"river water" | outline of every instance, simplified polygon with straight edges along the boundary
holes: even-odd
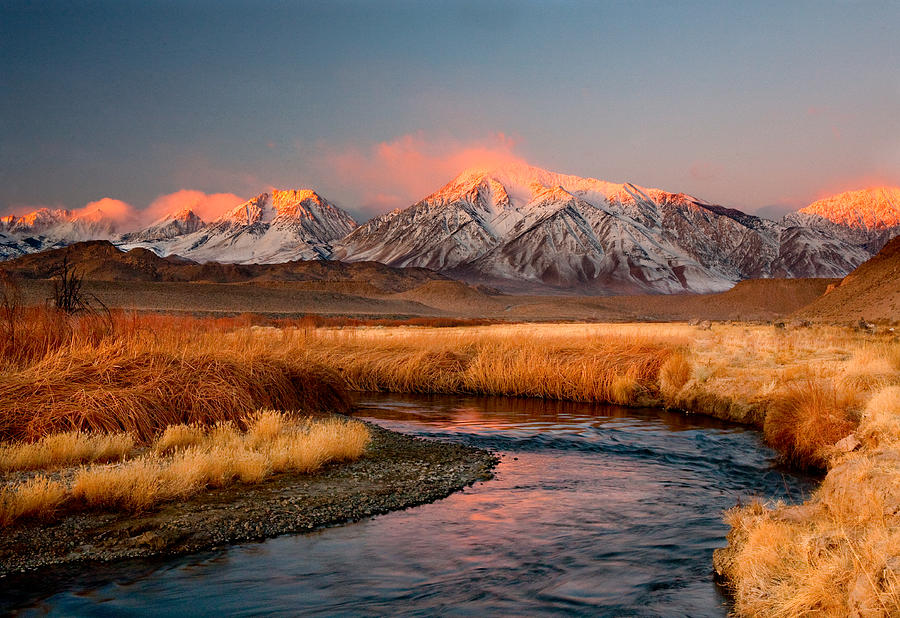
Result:
[[[459,441],[499,452],[503,457],[494,477],[438,502],[306,535],[295,535],[182,558],[119,564],[85,573],[47,574],[33,590],[19,591],[13,604],[26,613],[81,615],[313,614],[322,615],[661,615],[722,616],[728,612],[728,600],[712,579],[712,549],[726,544],[722,510],[755,497],[801,501],[814,489],[815,480],[777,467],[773,452],[762,444],[758,432],[703,418],[649,409],[499,398],[366,396],[357,415],[388,428],[428,438]]]

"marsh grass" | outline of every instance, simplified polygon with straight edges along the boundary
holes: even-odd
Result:
[[[557,329],[531,328],[521,325],[454,329],[397,329],[323,332],[318,334],[307,352],[310,361],[338,371],[348,389],[362,391],[499,395],[639,405],[657,400],[661,367],[678,348],[678,338],[661,340],[650,335],[611,333],[599,335],[589,327],[557,325]]]
[[[51,519],[66,499],[66,490],[62,483],[50,479],[42,475],[39,475],[14,485],[0,488],[0,528],[11,525],[23,519],[35,518],[45,520]]]
[[[735,594],[737,613],[743,615],[791,616],[798,615],[860,616],[900,616],[900,439],[900,387],[890,386],[877,391],[868,401],[856,435],[863,447],[853,452],[834,454],[830,460],[830,468],[822,484],[809,501],[800,506],[755,504],[730,510],[725,519],[731,526],[728,548],[716,551],[716,569],[728,579]]]
[[[346,411],[350,404],[337,376],[320,366],[311,365],[296,348],[281,350],[263,342],[246,329],[236,336],[227,336],[229,326],[187,318],[117,314],[110,321],[112,332],[98,333],[84,326],[82,317],[66,318],[47,308],[29,312],[37,322],[21,321],[15,338],[22,346],[13,350],[0,347],[0,441],[35,441],[48,434],[77,431],[92,433],[128,433],[141,442],[147,441],[174,424],[193,423],[208,425],[228,421],[240,422],[243,417],[260,408],[313,412]],[[61,323],[55,336],[46,335],[44,323]]]
[[[94,434],[78,431],[68,432],[48,435],[33,443],[12,443],[0,445],[0,473],[20,470],[47,469],[87,462],[108,462],[120,460],[129,455],[136,448],[133,436],[124,433]]]
[[[774,397],[763,426],[764,434],[767,442],[781,452],[792,462],[803,467],[825,467],[834,444],[854,431],[858,424],[860,395],[856,388],[837,385],[831,381],[807,379],[788,386],[784,392]]]
[[[348,419],[299,419],[274,411],[261,411],[244,418],[245,431],[241,431],[235,423],[222,423],[213,427],[183,426],[168,428],[151,448],[138,456],[113,464],[91,464],[76,470],[69,486],[41,475],[7,484],[0,493],[0,525],[8,526],[27,518],[51,519],[60,512],[84,510],[105,510],[135,513],[144,511],[173,500],[189,498],[206,489],[224,487],[235,483],[256,484],[280,472],[313,473],[326,464],[353,460],[361,456],[370,440],[369,429],[362,423]]]
[[[900,615],[900,409],[900,345],[896,338],[825,326],[795,329],[717,324],[705,331],[683,324],[517,324],[435,328],[425,325],[380,328],[316,327],[317,323],[285,323],[283,328],[258,328],[249,316],[218,320],[115,313],[107,325],[73,317],[61,322],[49,309],[31,309],[15,318],[15,344],[0,330],[0,438],[27,455],[0,450],[7,470],[85,462],[70,488],[48,477],[34,477],[30,485],[6,485],[0,498],[2,524],[78,508],[138,511],[212,487],[260,481],[283,470],[313,471],[325,462],[354,457],[367,437],[333,437],[337,427],[298,423],[259,408],[292,409],[307,412],[347,409],[346,390],[517,396],[636,405],[663,405],[763,427],[767,440],[796,465],[828,468],[828,475],[813,499],[800,506],[755,504],[730,511],[729,548],[717,552],[716,565],[734,591],[738,613],[749,615]],[[100,464],[74,446],[67,455],[52,455],[41,439],[59,433],[75,435],[126,434],[150,448],[137,458],[131,450],[118,463]],[[834,444],[853,433],[863,446],[848,454]],[[343,446],[331,452],[315,445],[329,441]]]

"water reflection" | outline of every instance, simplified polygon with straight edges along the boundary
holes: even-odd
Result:
[[[367,394],[358,402],[363,408],[358,415],[368,415],[384,420],[411,421],[465,432],[467,427],[489,429],[554,429],[579,428],[589,425],[599,427],[605,424],[621,422],[632,423],[658,423],[667,430],[677,431],[708,428],[740,430],[737,426],[713,418],[651,408],[634,408],[578,402],[504,397],[455,397],[428,395],[406,397],[400,401],[395,394]]]
[[[751,496],[798,498],[811,489],[811,479],[787,476],[773,466],[772,453],[760,444],[758,434],[719,422],[656,411],[530,400],[439,397],[411,398],[372,396],[361,402],[360,415],[391,428],[440,439],[453,439],[497,450],[504,455],[496,477],[439,502],[310,535],[290,536],[175,561],[121,565],[87,578],[81,573],[24,595],[8,605],[70,614],[235,613],[354,615],[397,614],[571,614],[724,615],[724,600],[711,579],[711,551],[725,541],[721,510]]]

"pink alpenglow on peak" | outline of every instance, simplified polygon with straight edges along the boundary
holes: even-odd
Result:
[[[866,249],[869,253],[874,255],[894,237],[900,235],[900,187],[877,187],[841,193],[818,200],[795,213],[791,213],[784,217],[784,221],[794,225],[812,228]]]
[[[437,191],[403,211],[381,215],[355,229],[334,248],[333,258],[352,261],[373,260],[396,266],[423,266],[512,291],[554,288],[600,293],[664,292],[713,292],[728,289],[741,279],[752,277],[842,276],[869,257],[867,251],[812,230],[791,230],[788,226],[712,204],[686,194],[553,172],[514,161],[497,167],[467,169]]]
[[[842,193],[815,201],[798,212],[818,215],[833,222],[855,228],[864,228],[868,230],[880,230],[900,226],[900,187],[876,187]]]
[[[321,259],[330,257],[332,243],[345,236],[357,226],[352,217],[311,189],[275,190],[257,195],[212,221],[193,230],[167,238],[146,238],[124,239],[123,248],[146,247],[163,256],[173,254],[203,262],[210,261],[241,263],[274,263],[302,259]]]

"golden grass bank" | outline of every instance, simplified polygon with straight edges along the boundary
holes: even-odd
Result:
[[[818,467],[828,471],[821,488],[802,506],[752,504],[729,512],[730,546],[717,554],[716,567],[734,591],[738,613],[785,615],[804,613],[892,615],[900,610],[895,572],[900,494],[900,344],[895,337],[822,326],[791,329],[741,324],[716,324],[707,331],[684,324],[523,324],[456,327],[326,328],[255,328],[229,321],[121,314],[102,324],[76,319],[62,323],[39,316],[17,328],[18,346],[0,345],[0,428],[6,461],[58,461],[67,447],[86,468],[82,475],[63,487],[35,473],[30,486],[4,490],[7,504],[31,494],[38,503],[148,509],[157,500],[177,499],[221,482],[256,482],[286,463],[275,433],[260,443],[266,423],[287,426],[306,414],[349,409],[348,391],[501,395],[675,408],[755,425],[793,465]],[[97,447],[50,445],[55,434],[73,435],[79,431],[99,442]],[[139,479],[155,479],[146,499],[117,498],[110,485],[134,486],[129,495],[142,496]],[[278,422],[253,416],[260,408],[298,411]],[[43,511],[34,507],[10,507],[9,522]],[[106,459],[117,460],[116,472],[89,472]],[[212,452],[224,462],[222,471],[208,463]],[[135,444],[154,454],[134,456]],[[180,489],[171,480],[189,479]]]

